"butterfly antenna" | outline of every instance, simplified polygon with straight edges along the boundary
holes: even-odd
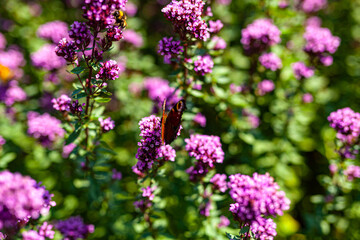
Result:
[[[166,97],[163,102],[163,115],[165,115],[166,105]]]

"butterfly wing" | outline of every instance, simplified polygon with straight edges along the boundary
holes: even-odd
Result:
[[[165,138],[165,124],[167,119],[167,115],[165,111],[166,102],[166,98],[163,103],[163,111],[161,121],[161,137],[162,145],[164,144]]]
[[[182,114],[186,108],[185,102],[184,100],[180,100],[170,111],[167,116],[163,125],[162,133],[163,137],[163,143],[168,144],[169,144],[176,139],[178,131],[180,127]]]

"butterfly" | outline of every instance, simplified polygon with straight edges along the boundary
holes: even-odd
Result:
[[[163,103],[163,112],[161,122],[161,140],[163,145],[165,144],[169,144],[174,141],[177,136],[178,131],[179,131],[181,120],[182,115],[186,108],[186,105],[185,100],[181,100],[177,102],[169,112],[168,114],[165,113],[166,99],[165,99]]]

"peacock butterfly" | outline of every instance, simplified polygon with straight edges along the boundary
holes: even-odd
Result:
[[[165,113],[166,99],[165,99],[163,103],[163,112],[161,122],[161,136],[162,144],[169,144],[174,141],[180,128],[181,120],[182,115],[186,108],[186,105],[185,100],[181,100],[176,103],[172,108],[168,114]]]

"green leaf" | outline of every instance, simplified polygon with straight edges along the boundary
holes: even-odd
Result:
[[[88,95],[84,92],[83,92],[81,93],[80,93],[74,96],[71,96],[75,99],[80,99],[85,97]]]
[[[70,134],[68,138],[66,139],[65,144],[67,145],[73,142],[77,139],[81,132],[81,130],[79,129],[77,130],[76,130]]]
[[[71,73],[76,74],[80,74],[86,69],[84,67],[80,66],[77,67],[71,70]]]
[[[110,98],[98,97],[94,99],[96,102],[101,103],[106,103],[110,101],[112,99]]]
[[[8,163],[9,163],[15,159],[16,158],[16,154],[14,153],[9,153],[5,154],[5,155],[1,157],[0,164],[0,168],[6,168]]]
[[[200,91],[195,90],[191,90],[189,91],[190,95],[191,95],[195,97],[199,97],[197,98],[203,97],[204,94]]]
[[[78,94],[84,89],[79,88],[81,89],[77,89],[72,92],[71,97],[73,97],[73,96]]]

